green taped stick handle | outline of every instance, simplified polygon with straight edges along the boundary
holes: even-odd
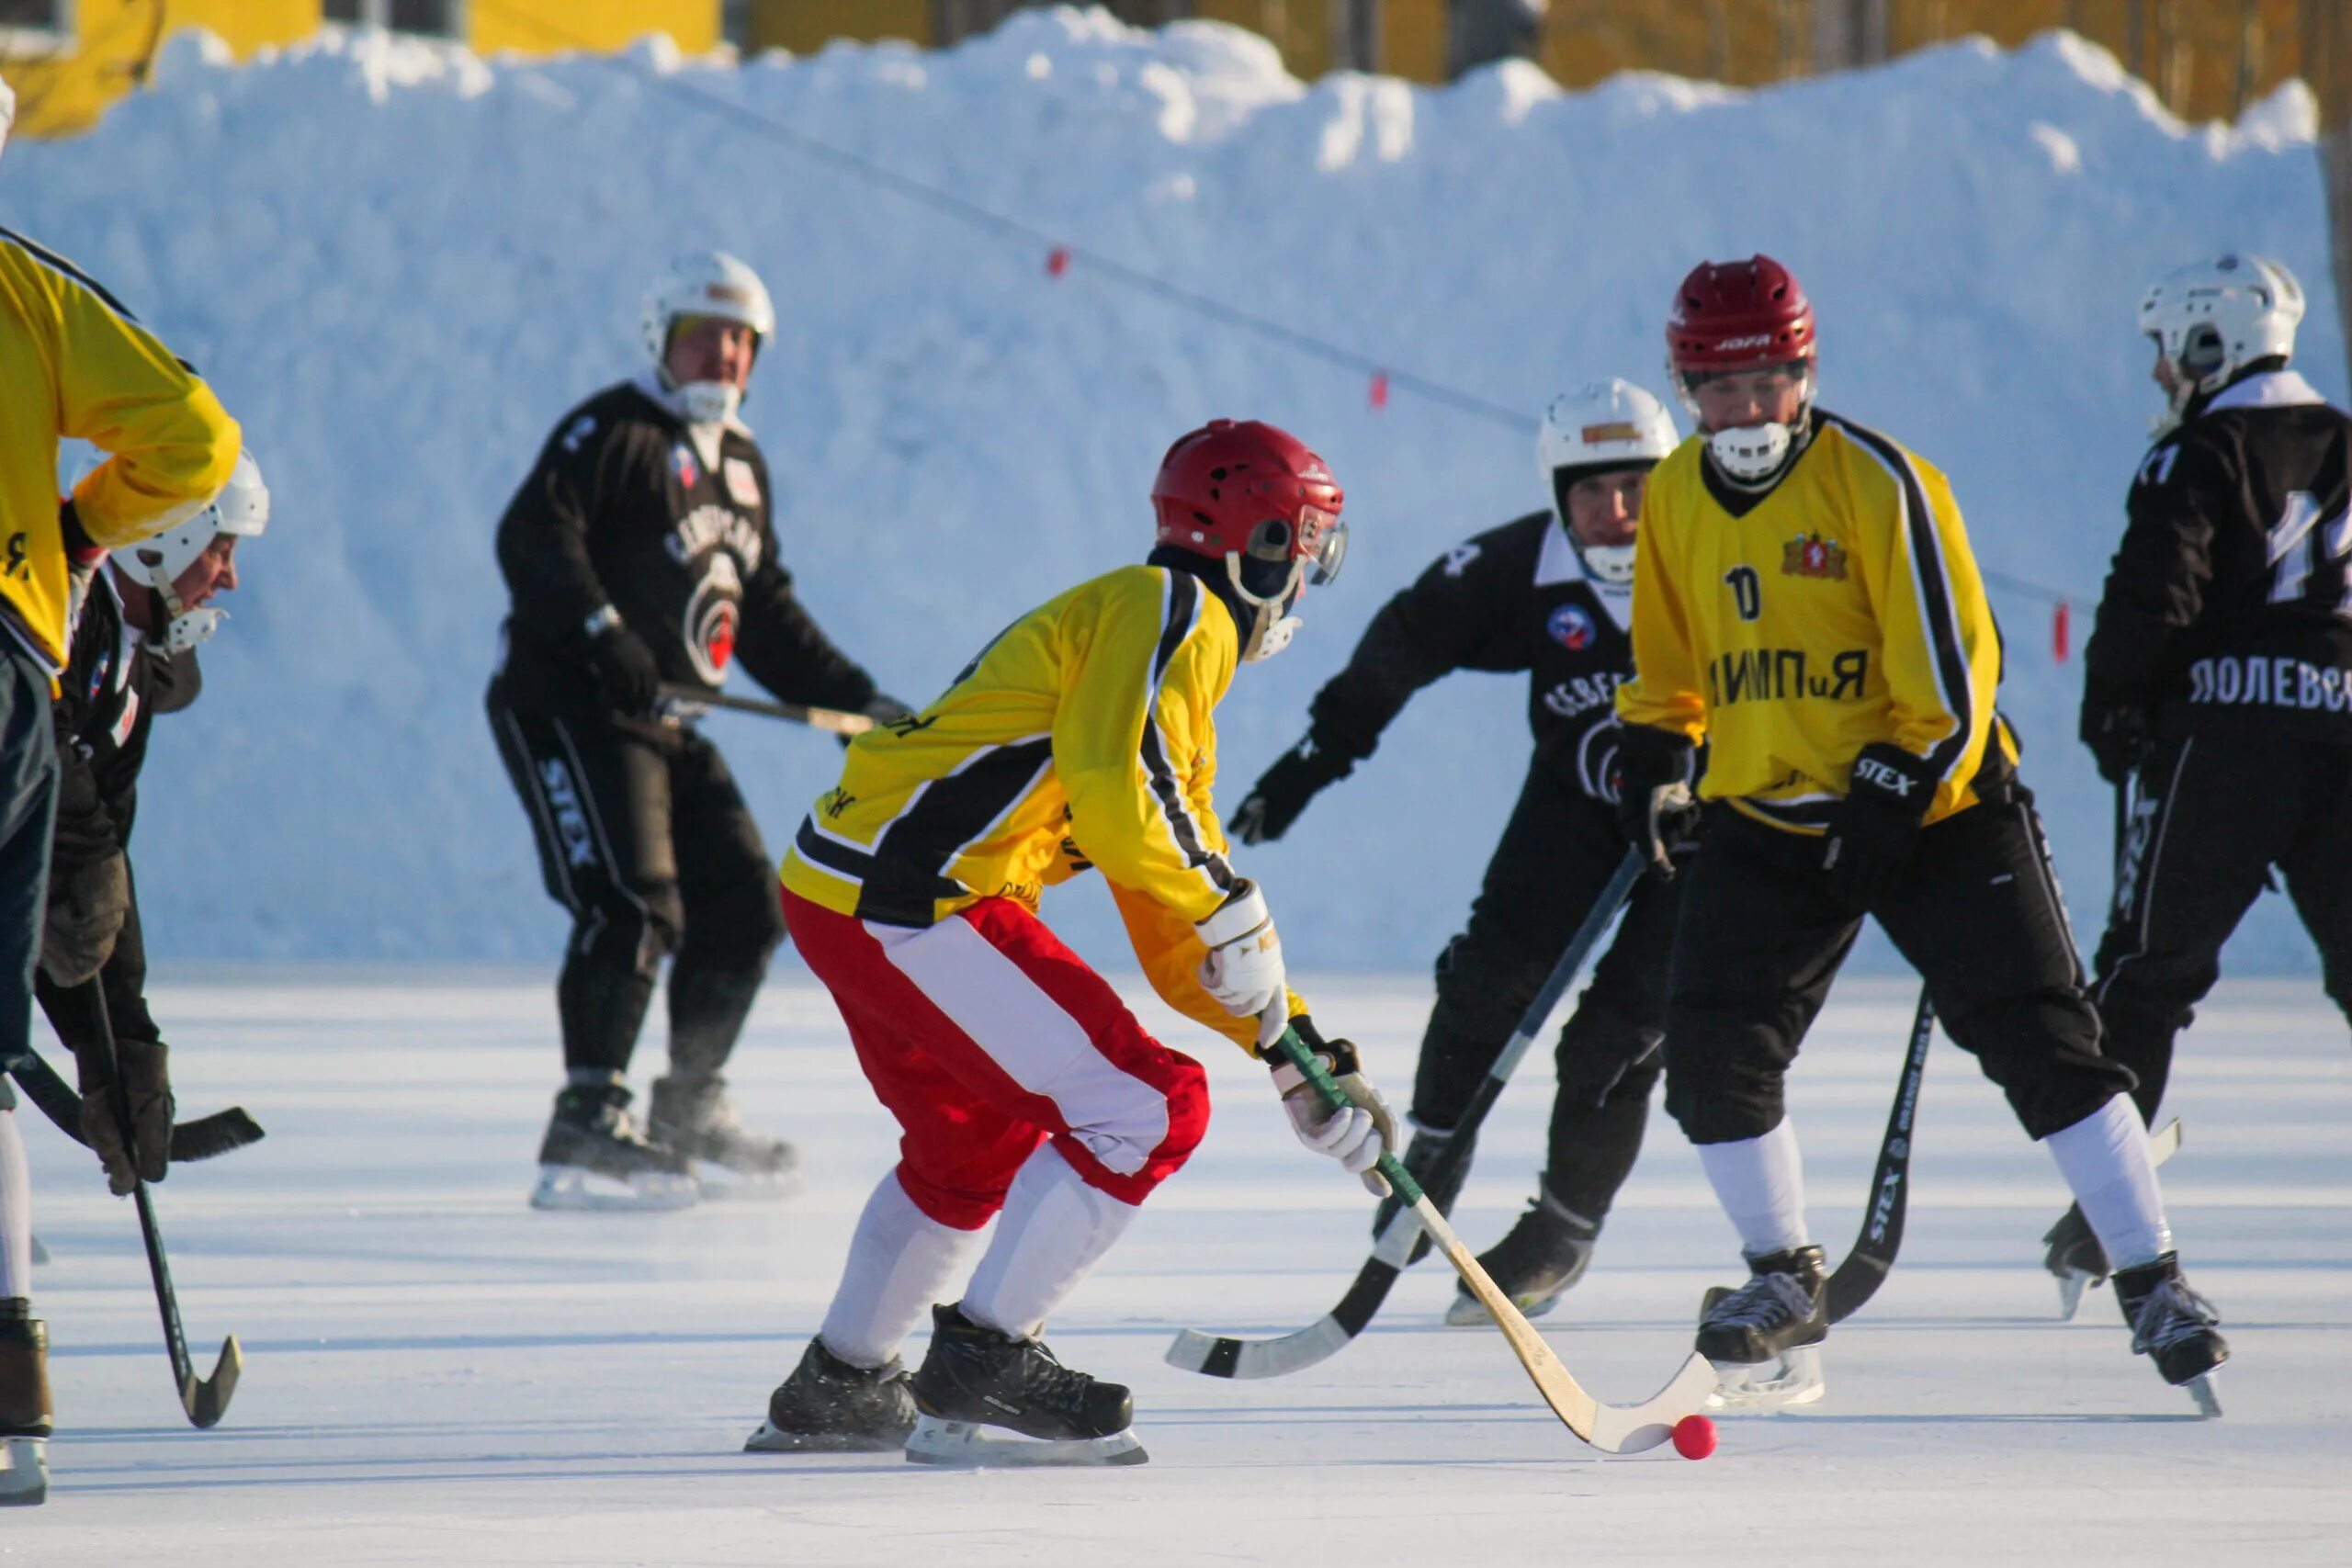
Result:
[[[1304,1043],[1294,1028],[1285,1023],[1274,1044],[1285,1060],[1299,1070],[1334,1111],[1342,1111],[1355,1108],[1355,1103],[1343,1090],[1317,1055]],[[1417,1207],[1424,1199],[1423,1190],[1391,1151],[1385,1148],[1374,1168],[1385,1179],[1408,1208]]]

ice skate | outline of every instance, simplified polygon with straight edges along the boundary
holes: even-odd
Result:
[[[883,1452],[902,1450],[916,1423],[916,1412],[903,1364],[895,1358],[879,1369],[861,1369],[840,1359],[819,1339],[812,1339],[794,1371],[772,1393],[765,1422],[744,1444],[747,1452]]]
[[[2218,1312],[2186,1283],[2175,1253],[2166,1252],[2150,1263],[2117,1270],[2112,1277],[2118,1302],[2127,1324],[2132,1328],[2132,1353],[2149,1355],[2167,1383],[2186,1389],[2207,1418],[2222,1415],[2211,1375],[2229,1357],[2229,1347],[2217,1331]]]
[[[973,1325],[953,1304],[933,1307],[934,1336],[910,1386],[919,1419],[905,1449],[910,1462],[981,1467],[1128,1465],[1146,1463],[1148,1457],[1131,1429],[1132,1404],[1128,1389],[1064,1368],[1039,1339],[1018,1339]]]
[[[533,1208],[556,1211],[675,1210],[693,1206],[699,1192],[682,1156],[648,1141],[628,1115],[628,1090],[617,1083],[609,1085],[571,1085],[560,1091],[539,1154],[540,1172],[530,1200]]]
[[[1464,1134],[1442,1133],[1417,1126],[1402,1158],[1402,1163],[1440,1213],[1449,1217],[1467,1177],[1476,1138],[1475,1130]],[[1375,1239],[1381,1236],[1404,1204],[1394,1193],[1383,1199],[1376,1210],[1372,1233]],[[1430,1174],[1459,1137],[1461,1157],[1443,1179],[1431,1181]],[[1408,1265],[1426,1256],[1431,1247],[1427,1235],[1416,1235],[1407,1260]]]
[[[1711,1288],[1703,1302],[1696,1348],[1716,1367],[1719,1382],[1709,1406],[1727,1410],[1764,1410],[1814,1403],[1826,1393],[1816,1348],[1827,1336],[1823,1249],[1808,1246],[1748,1259],[1752,1279],[1740,1288]]]
[[[657,1144],[680,1153],[704,1197],[771,1200],[793,1195],[801,1190],[796,1148],[786,1141],[751,1131],[740,1120],[722,1077],[691,1079],[671,1077],[655,1080],[649,1106],[647,1135]]]
[[[2109,1274],[2109,1259],[2078,1204],[2071,1206],[2042,1239],[2046,1245],[2045,1267],[2055,1279],[2060,1296],[2060,1320],[2072,1322],[2078,1311],[2086,1290],[2105,1283]],[[2149,1136],[2151,1163],[2160,1167],[2180,1147],[2182,1128],[2177,1118]]]
[[[1477,1258],[1481,1266],[1514,1305],[1531,1319],[1547,1314],[1583,1274],[1590,1260],[1599,1228],[1564,1206],[1547,1191],[1542,1191],[1503,1239]],[[1444,1322],[1454,1326],[1480,1326],[1493,1321],[1476,1297],[1457,1279],[1455,1298],[1447,1310]]]
[[[44,1323],[24,1314],[19,1301],[6,1315],[0,1315],[0,1506],[33,1506],[45,1502],[48,1479],[46,1448],[51,1428],[50,1394],[46,1372],[47,1339]]]

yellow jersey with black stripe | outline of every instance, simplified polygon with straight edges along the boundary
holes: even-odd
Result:
[[[1974,804],[1981,769],[2002,771],[2016,759],[2015,742],[1994,711],[2001,659],[1997,631],[1958,507],[1943,474],[1886,436],[1835,414],[1815,410],[1809,442],[1781,480],[1760,495],[1739,491],[1710,469],[1702,436],[1686,440],[1649,475],[1637,535],[1631,627],[1635,676],[1616,691],[1617,711],[1625,723],[1653,725],[1709,747],[1699,794],[1788,829],[1818,832],[1846,791],[1856,755],[1871,742],[1890,742],[1922,759],[1936,787],[1924,820],[1933,822]]]
[[[1241,887],[1210,799],[1216,767],[1213,712],[1238,664],[1238,637],[1232,614],[1195,576],[1169,567],[1124,567],[1065,592],[1009,626],[922,713],[861,735],[850,745],[839,784],[818,798],[782,866],[782,881],[793,893],[837,912],[885,924],[924,928],[986,896],[1007,897],[1035,908],[1044,889],[1091,866],[1110,884],[1137,954],[1158,992],[1182,1011],[1247,1046],[1255,1041],[1254,1021],[1231,1018],[1201,989],[1193,971],[1205,952],[1193,928]]]
[[[69,263],[29,240],[0,228],[0,385],[8,390],[0,419],[0,619],[54,673],[62,669],[67,647],[68,569],[62,547],[56,471],[61,437],[85,438],[111,455],[76,486],[73,501],[82,527],[96,544],[119,547],[166,531],[210,502],[230,477],[240,446],[240,430],[207,386],[105,290]]]

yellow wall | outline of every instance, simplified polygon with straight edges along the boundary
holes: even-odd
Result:
[[[223,38],[242,59],[265,46],[297,42],[315,35],[322,26],[322,0],[74,0],[74,38],[70,48],[51,54],[18,53],[0,59],[0,73],[19,93],[17,131],[29,136],[69,134],[88,128],[115,98],[134,87],[158,39],[188,28],[205,28]],[[616,50],[650,33],[666,32],[687,52],[707,51],[719,40],[719,0],[465,0],[470,46],[484,52],[505,49],[543,53],[577,47]],[[876,13],[889,10],[893,0],[835,7],[846,12]]]

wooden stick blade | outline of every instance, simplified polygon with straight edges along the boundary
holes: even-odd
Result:
[[[241,1348],[233,1334],[225,1340],[212,1377],[199,1382],[191,1374],[183,1382],[182,1393],[184,1407],[192,1426],[206,1430],[217,1425],[225,1414],[242,1374],[243,1359]]]

